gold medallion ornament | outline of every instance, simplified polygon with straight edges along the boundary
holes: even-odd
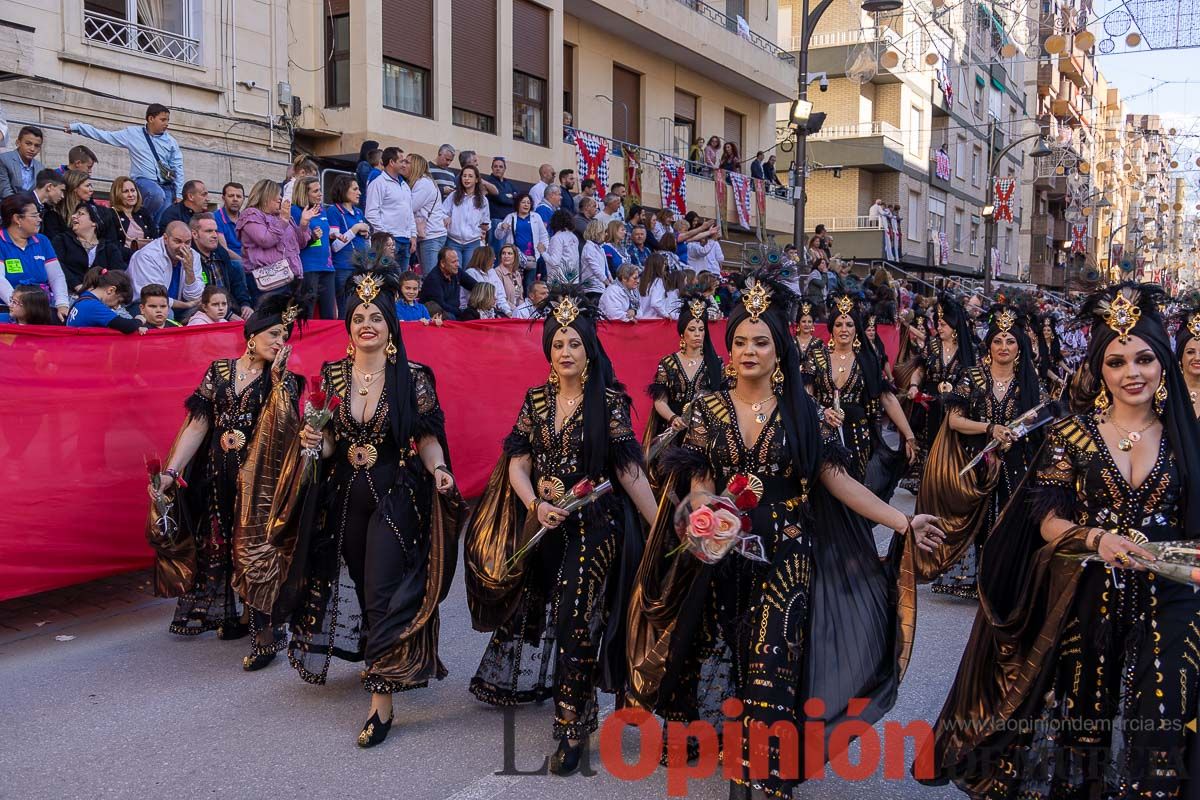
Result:
[[[236,451],[242,449],[246,443],[246,436],[241,430],[232,429],[224,432],[220,438],[220,445],[223,451],[227,452],[232,450]]]
[[[564,482],[556,476],[540,477],[537,484],[538,494],[542,500],[555,504],[561,501],[566,494],[566,488]]]
[[[375,446],[368,444],[359,444],[350,447],[347,454],[349,462],[355,469],[370,469],[376,464],[378,457],[378,452]]]
[[[1012,329],[1016,322],[1016,313],[1009,309],[1005,309],[998,314],[995,319],[996,326],[999,331],[1007,333]]]
[[[300,313],[300,306],[294,303],[290,303],[281,315],[281,321],[285,326],[292,325]]]
[[[1141,316],[1141,310],[1136,304],[1136,297],[1130,298],[1128,290],[1122,290],[1110,301],[1101,305],[1100,309],[1107,325],[1118,334],[1121,343],[1126,344],[1130,331],[1135,327]]]
[[[358,282],[355,291],[362,303],[367,304],[372,303],[382,289],[382,284],[374,275],[368,274],[362,277]]]
[[[805,301],[800,304],[800,316],[812,316],[813,305],[809,302]]]
[[[1200,338],[1200,313],[1196,313],[1191,315],[1187,323],[1187,328],[1194,338]]]
[[[576,319],[580,312],[579,307],[572,297],[565,297],[561,301],[552,304],[552,313],[557,322],[562,326],[569,326]]]
[[[753,322],[759,321],[759,317],[769,309],[771,294],[763,283],[756,281],[747,281],[749,288],[743,297],[743,304],[749,315],[749,319]]]
[[[703,320],[705,317],[707,309],[707,304],[701,300],[692,300],[689,307],[692,318],[698,320]]]
[[[854,308],[854,300],[848,296],[840,296],[835,302],[838,312],[840,316],[850,316]]]

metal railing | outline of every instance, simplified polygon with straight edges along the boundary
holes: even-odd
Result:
[[[885,39],[891,40],[900,38],[898,34],[889,28],[882,28],[873,27],[866,28],[814,34],[810,39],[810,48],[845,46],[876,42]],[[788,49],[792,51],[798,51],[802,43],[802,36],[790,36],[788,40]]]
[[[904,143],[899,127],[884,121],[871,121],[847,125],[829,126],[824,127],[819,131],[808,136],[809,140],[822,140],[848,138],[857,138],[875,136],[886,136],[900,143]]]
[[[198,40],[175,33],[85,9],[83,34],[86,40],[193,65],[199,62],[200,46]]]
[[[796,64],[796,57],[780,47],[772,41],[748,29],[739,30],[736,18],[730,17],[702,0],[677,0],[682,4],[690,8],[711,21],[721,26],[760,49],[792,65]]]
[[[882,230],[880,219],[872,219],[867,215],[859,215],[843,217],[823,217],[807,218],[806,227],[810,226],[814,231],[817,225],[824,225],[827,231],[833,232],[840,231],[873,230]]]

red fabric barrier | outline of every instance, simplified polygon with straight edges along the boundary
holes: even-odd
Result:
[[[194,390],[211,360],[238,355],[245,349],[240,324],[178,329],[126,336],[105,330],[0,326],[0,601],[147,566],[151,559],[143,529],[148,503],[143,459],[147,455],[165,456],[182,421],[184,399]],[[448,324],[441,329],[406,323],[403,330],[409,357],[433,367],[446,417],[455,474],[465,495],[478,495],[498,456],[501,439],[510,431],[527,388],[543,381],[549,369],[542,351],[540,323],[502,320]],[[633,325],[604,324],[601,337],[635,403],[635,428],[640,431],[651,408],[645,390],[661,357],[678,346],[675,322],[657,321]],[[315,321],[296,341],[290,367],[304,376],[317,373],[322,362],[340,358],[348,341],[342,323]],[[895,353],[895,331],[879,328],[889,351]],[[724,323],[716,324],[713,335],[722,358]]]

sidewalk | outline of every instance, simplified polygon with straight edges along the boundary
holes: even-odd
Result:
[[[169,602],[153,596],[151,590],[151,573],[148,569],[107,577],[94,581],[0,602],[0,647],[32,636],[54,632],[75,624],[128,612],[144,606]]]

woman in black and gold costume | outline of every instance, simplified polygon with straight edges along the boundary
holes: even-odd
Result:
[[[826,349],[826,343],[814,335],[815,321],[812,302],[801,301],[798,310],[795,340],[801,364],[804,364],[812,350]]]
[[[1033,317],[1032,323],[1034,330],[1036,346],[1037,369],[1044,389],[1050,398],[1056,399],[1061,396],[1066,385],[1068,369],[1057,330],[1058,319],[1051,311],[1037,317]]]
[[[918,477],[931,446],[941,427],[944,415],[944,397],[961,380],[964,370],[977,364],[970,318],[959,301],[948,294],[941,294],[935,309],[937,335],[927,338],[921,355],[915,368],[909,372],[908,385],[902,388],[911,401],[919,393],[936,398],[927,407],[915,403],[911,409],[913,426],[921,449],[914,463]]]
[[[781,774],[777,739],[770,738],[770,754],[755,753],[755,763],[770,770],[749,770],[746,731],[754,724],[789,723],[804,731],[806,701],[820,698],[828,726],[844,720],[852,697],[870,700],[858,716],[870,723],[891,707],[906,658],[911,626],[898,624],[892,563],[881,563],[865,518],[909,535],[912,546],[935,547],[941,536],[928,515],[910,519],[873,496],[847,474],[839,448],[824,446],[816,406],[804,388],[796,345],[788,329],[786,288],[752,280],[729,318],[726,337],[737,382],[729,388],[697,398],[684,443],[664,459],[674,467],[669,480],[699,502],[724,489],[734,474],[752,475],[762,486],[761,502],[751,513],[751,532],[762,540],[766,563],[731,554],[713,566],[685,553],[670,555],[678,543],[671,508],[665,507],[656,521],[639,570],[630,609],[630,699],[668,719],[721,721],[720,703],[732,693],[744,706],[742,742],[725,742],[726,760],[739,759],[740,771],[731,790],[738,796],[788,797],[801,776]]]
[[[290,425],[294,435],[302,380],[287,370],[287,342],[297,322],[306,319],[308,305],[299,281],[289,291],[265,297],[244,325],[245,352],[236,359],[220,359],[210,364],[199,387],[185,402],[188,415],[158,477],[161,492],[168,497],[175,495],[180,536],[163,530],[173,522],[162,519],[152,503],[148,539],[156,551],[155,591],[159,596],[180,597],[170,632],[193,636],[215,628],[220,639],[238,639],[253,631],[252,653],[242,662],[246,670],[256,670],[269,663],[286,639],[269,624],[270,602],[265,605],[266,614],[239,611],[239,599],[276,590],[275,577],[264,577],[259,568],[279,555],[278,550],[254,540],[239,539],[239,527],[253,515],[253,496],[269,489],[258,482],[257,465],[252,465],[248,484],[240,474],[252,450],[274,449]]]
[[[707,302],[701,295],[682,297],[680,305],[677,326],[680,335],[679,350],[664,357],[658,364],[654,380],[648,387],[648,392],[653,400],[654,413],[650,415],[643,438],[643,448],[648,451],[652,441],[669,426],[679,433],[686,428],[686,420],[682,418],[685,408],[699,391],[710,391],[720,387],[723,376],[721,363],[712,344],[708,331]]]
[[[916,440],[897,399],[883,373],[875,336],[869,336],[853,298],[844,294],[831,298],[828,322],[830,340],[829,349],[813,349],[803,367],[812,395],[821,409],[825,423],[834,430],[841,443],[849,452],[848,472],[856,481],[864,480],[868,463],[878,441],[880,420],[886,412],[905,442],[906,454],[910,460],[916,456]],[[782,371],[775,376],[782,380]]]
[[[1094,411],[1067,417],[1053,424],[1034,466],[986,541],[980,568],[980,611],[932,742],[933,774],[920,776],[931,782],[953,781],[974,798],[1156,798],[1194,796],[1194,727],[1200,680],[1200,593],[1142,569],[1133,557],[1154,560],[1138,543],[1200,538],[1200,434],[1189,406],[1186,387],[1157,308],[1159,287],[1124,283],[1091,296],[1080,314],[1092,326],[1085,364]]]
[[[626,606],[644,539],[637,513],[651,522],[657,507],[642,465],[642,452],[630,422],[630,402],[596,334],[594,310],[580,294],[554,294],[544,305],[543,349],[552,369],[547,383],[528,390],[514,426],[469,527],[465,541],[466,585],[474,627],[494,633],[469,689],[479,700],[499,707],[554,697],[554,734],[559,746],[550,761],[550,771],[563,776],[577,770],[587,738],[597,727],[597,688],[622,694],[626,684],[624,648]],[[597,485],[611,480],[613,492],[569,515],[561,508],[571,489],[585,478]],[[540,525],[551,530],[509,570],[505,563]]]
[[[984,347],[987,353],[982,364],[967,369],[953,391],[947,395],[947,423],[939,433],[930,454],[916,507],[938,515],[947,534],[947,545],[934,556],[944,565],[930,588],[934,592],[976,599],[976,568],[980,547],[1020,481],[1024,478],[1041,443],[1040,431],[1018,441],[1012,428],[1017,419],[1046,400],[1034,365],[1033,350],[1020,314],[1008,306],[992,306]],[[978,464],[968,476],[960,477],[958,472],[992,439],[1000,444],[996,461]]]
[[[346,358],[322,366],[323,389],[340,400],[328,425],[320,432],[306,425],[300,435],[304,446],[319,451],[324,462],[317,506],[307,526],[307,582],[303,605],[295,612],[289,658],[305,681],[324,684],[331,656],[366,662],[361,683],[371,695],[370,716],[356,742],[365,749],[383,743],[393,722],[392,694],[424,686],[448,674],[438,655],[439,604],[449,589],[457,553],[457,523],[460,501],[450,468],[441,410],[431,369],[408,360],[395,313],[399,284],[393,269],[365,270],[349,279],[344,319],[350,339]],[[343,581],[343,567],[352,586]]]
[[[1190,400],[1197,417],[1200,418],[1200,311],[1187,312],[1180,322],[1175,341],[1175,351],[1186,382]]]

